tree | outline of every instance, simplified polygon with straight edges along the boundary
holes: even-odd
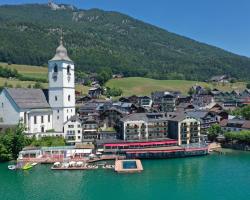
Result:
[[[12,129],[7,129],[4,134],[1,135],[0,140],[0,160],[8,160],[15,159],[17,158],[19,153],[23,148],[24,147],[30,144],[30,140],[26,137],[25,136],[23,131],[24,131],[23,125],[20,122],[17,127]]]
[[[242,117],[248,120],[250,120],[250,105],[246,105],[248,106],[245,106],[241,108],[235,109],[237,110],[232,111],[232,114],[238,116]]]
[[[101,85],[105,84],[108,80],[112,78],[112,72],[110,68],[104,68],[98,73],[97,78],[97,79]]]
[[[8,153],[8,151],[4,145],[0,143],[0,161],[6,161],[11,160],[12,156],[11,155],[9,151]]]
[[[242,131],[238,132],[228,132],[224,134],[226,141],[229,142],[236,141],[237,143],[244,144],[250,144],[250,131]]]
[[[195,94],[195,91],[193,87],[189,89],[188,94],[191,96]]]
[[[19,152],[27,145],[27,141],[25,136],[24,135],[24,129],[23,125],[19,123],[19,124],[14,131],[14,133],[12,141],[12,150],[11,148],[12,155],[14,159],[17,159]]]
[[[33,87],[34,88],[38,89],[42,89],[43,87],[41,83],[42,82],[36,82]]]
[[[113,96],[114,97],[121,96],[123,92],[120,88],[111,88],[107,87],[106,94],[106,96]]]
[[[43,146],[47,147],[52,146],[65,146],[65,141],[63,137],[57,137],[49,136],[45,136],[47,137],[43,137],[37,140],[33,140],[31,144],[31,146]]]
[[[211,141],[215,141],[215,140],[222,132],[222,130],[219,124],[213,124],[208,130],[208,139]]]

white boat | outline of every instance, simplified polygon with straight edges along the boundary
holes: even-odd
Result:
[[[33,163],[30,165],[35,166],[39,163]]]
[[[55,162],[53,165],[54,168],[58,168],[61,164],[60,162]]]
[[[82,167],[83,166],[83,162],[79,161],[80,162],[76,162],[76,166],[78,167]]]
[[[10,170],[16,170],[16,166],[14,165],[9,165],[8,168]]]

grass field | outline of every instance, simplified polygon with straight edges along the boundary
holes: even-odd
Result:
[[[28,77],[38,78],[42,78],[47,79],[48,73],[48,69],[45,67],[35,66],[23,65],[19,65],[15,64],[9,65],[6,63],[1,63],[0,61],[0,66],[7,67],[12,69],[16,69],[21,75]],[[30,85],[32,86],[36,83],[32,81],[21,81],[16,79],[12,79],[0,78],[0,86],[4,86],[5,82],[6,83],[15,87],[18,85],[25,88],[29,86]],[[80,85],[76,85],[76,90],[80,92],[82,92],[82,94],[87,94],[89,88],[85,86]],[[44,89],[48,87],[48,83],[42,83]]]
[[[138,95],[150,95],[154,91],[170,90],[171,91],[179,91],[183,93],[183,94],[187,94],[190,87],[196,84],[206,87],[212,88],[216,88],[225,91],[230,91],[234,89],[242,90],[246,87],[245,83],[240,82],[232,84],[224,84],[226,85],[218,84],[214,85],[209,83],[192,81],[178,80],[156,80],[147,78],[137,77],[129,77],[131,78],[113,79],[109,80],[105,85],[111,88],[119,88],[123,90],[123,96],[127,96],[135,94]],[[21,74],[28,77],[44,78],[47,79],[48,68],[44,67],[24,65],[19,65],[15,64],[9,65],[5,63],[0,63],[0,66],[9,67],[7,68],[15,69]],[[6,82],[14,87],[20,85],[23,87],[28,87],[29,84],[33,86],[36,82],[28,81],[22,81],[11,79],[0,78],[0,86],[3,86]],[[83,93],[83,94],[87,94],[89,88],[85,86],[80,85],[76,85],[76,90]],[[48,83],[42,83],[43,87],[46,88],[48,87]]]
[[[0,61],[0,66],[6,67],[12,69],[16,69],[18,72],[19,73],[27,77],[38,78],[40,78],[47,79],[47,75],[48,71],[47,67],[33,66],[25,65],[21,65],[13,64],[9,65],[6,63],[1,63]]]
[[[26,88],[30,85],[33,86],[34,86],[35,82],[31,81],[22,81],[14,79],[10,79],[2,78],[0,76],[0,87],[5,85],[6,82],[9,85],[13,85],[11,86],[16,87],[20,85],[21,87]],[[89,93],[88,92],[89,87],[81,85],[76,84],[76,91],[80,92],[84,95]],[[41,83],[43,87],[44,88],[48,88],[48,83]]]
[[[229,83],[224,85],[220,84],[215,85],[203,82],[190,81],[182,80],[156,80],[147,78],[135,77],[131,77],[127,78],[117,79],[112,79],[107,82],[106,85],[108,87],[113,88],[113,87],[122,89],[123,91],[123,96],[127,96],[135,94],[138,95],[148,95],[152,93],[150,92],[157,91],[162,91],[166,90],[175,91],[179,91],[183,93],[183,94],[187,94],[188,91],[190,87],[196,84],[200,85],[204,87],[215,88],[225,91],[230,91],[234,89],[243,90],[245,87],[245,83],[238,82],[238,83],[231,84]]]

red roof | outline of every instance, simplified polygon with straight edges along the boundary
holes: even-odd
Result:
[[[166,140],[164,141],[145,142],[135,142],[119,143],[111,143],[103,145],[106,147],[112,147],[127,146],[138,146],[153,145],[157,145],[172,144],[177,144],[177,141],[175,140]]]
[[[165,153],[163,152],[167,153],[166,152],[172,153],[170,152],[184,152],[184,151],[188,152],[204,150],[208,150],[208,148],[206,147],[202,147],[200,148],[183,148],[179,149],[163,150],[138,150],[130,151],[126,151],[127,154],[133,154],[148,153]]]

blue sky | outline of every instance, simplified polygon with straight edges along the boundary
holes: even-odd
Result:
[[[56,3],[65,3],[72,4],[83,9],[96,8],[107,10],[118,11],[129,15],[136,18],[163,28],[169,31],[192,38],[196,40],[217,46],[235,53],[250,57],[250,0],[69,0],[55,0]],[[48,3],[44,0],[0,0],[0,4],[40,3]]]

